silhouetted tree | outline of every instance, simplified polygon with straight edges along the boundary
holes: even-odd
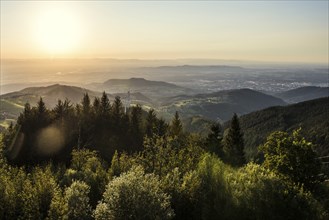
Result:
[[[131,143],[130,143],[132,148],[131,150],[132,152],[137,151],[142,149],[143,140],[142,121],[142,109],[138,104],[137,106],[133,106],[131,109],[130,128],[130,137]]]
[[[182,134],[183,130],[182,122],[181,121],[178,113],[176,110],[175,115],[171,123],[170,130],[171,135],[174,136],[178,136]]]
[[[215,123],[211,126],[211,130],[207,137],[206,142],[206,144],[207,150],[211,152],[211,153],[215,153],[218,156],[222,158],[224,153],[223,152],[222,139],[223,139],[221,131],[221,126],[219,123]]]
[[[230,127],[227,131],[224,137],[224,151],[226,156],[227,162],[234,166],[241,166],[246,163],[244,151],[244,144],[243,135],[240,128],[238,116],[234,113],[233,118],[232,116]]]
[[[161,137],[165,136],[167,132],[169,126],[165,121],[165,120],[161,118],[162,119],[158,119],[156,125],[156,134]]]
[[[155,109],[150,109],[147,116],[146,121],[146,134],[148,137],[152,137],[156,130],[156,126],[157,122],[156,114],[154,110]]]
[[[109,99],[106,93],[104,92],[106,91],[104,91],[101,98],[100,103],[101,112],[102,116],[108,116],[110,112],[110,104]]]
[[[81,105],[82,103],[82,111],[84,115],[88,115],[90,113],[91,107],[90,99],[88,93],[85,93],[82,100]]]

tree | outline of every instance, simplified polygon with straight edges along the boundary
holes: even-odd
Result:
[[[172,136],[180,136],[182,134],[183,128],[182,123],[179,116],[178,111],[176,111],[175,114],[174,118],[173,118],[171,123],[170,132]]]
[[[224,141],[224,150],[227,162],[234,166],[241,166],[246,163],[244,149],[244,144],[243,135],[240,128],[239,121],[239,120],[236,114],[234,113],[233,118],[232,116],[230,127],[227,131],[223,141]]]
[[[97,203],[101,198],[103,192],[104,192],[107,181],[107,177],[105,169],[101,161],[96,152],[86,149],[82,149],[80,150],[73,150],[72,155],[71,165],[69,169],[67,169],[65,173],[63,179],[63,183],[68,186],[76,180],[84,181],[90,187],[89,192],[90,204],[95,207]]]
[[[140,105],[138,105],[131,108],[130,128],[129,130],[130,132],[131,143],[130,144],[132,149],[129,151],[134,152],[142,149],[143,139],[142,120],[142,109]]]
[[[298,184],[302,184],[309,189],[312,189],[319,180],[318,174],[320,173],[321,163],[316,159],[317,155],[314,150],[314,146],[311,142],[307,142],[304,137],[300,136],[301,129],[293,131],[292,135],[290,135],[286,132],[274,132],[268,137],[266,143],[259,148],[264,154],[265,159],[264,163],[264,167],[268,168],[272,170],[277,173],[282,174],[289,178],[293,181]]]
[[[92,219],[91,218],[91,207],[89,203],[89,199],[88,196],[90,188],[87,184],[81,181],[74,181],[71,185],[70,187],[66,188],[64,195],[64,200],[65,204],[67,207],[67,214],[66,212],[67,219],[80,220]]]
[[[147,116],[146,121],[146,134],[148,137],[152,137],[156,130],[156,126],[157,120],[156,114],[154,110],[155,109],[150,109]]]
[[[84,115],[88,115],[90,112],[91,108],[90,99],[88,93],[85,93],[82,100],[81,105],[82,103],[82,111]]]
[[[223,152],[222,139],[221,126],[219,123],[215,123],[211,126],[211,130],[207,137],[206,142],[206,146],[208,151],[215,154],[220,157],[223,158]]]
[[[93,108],[94,114],[96,117],[100,116],[101,112],[101,108],[100,99],[97,97],[95,97],[93,103]]]
[[[106,91],[104,91],[101,98],[100,102],[101,112],[102,115],[105,116],[109,115],[110,111],[110,104],[107,94],[104,92]]]
[[[114,178],[108,185],[104,194],[102,202],[98,204],[94,213],[95,220],[104,219],[146,219],[172,219],[174,216],[174,212],[170,205],[170,198],[162,189],[158,177],[153,174],[145,174],[142,167],[133,167],[129,172],[125,173],[119,177]]]
[[[165,121],[164,119],[160,118],[159,120],[158,118],[156,125],[157,123],[156,127],[157,126],[156,130],[156,134],[161,137],[165,136],[167,132],[169,126]]]
[[[45,102],[44,104],[43,100],[41,96],[37,104],[37,110],[40,116],[45,114],[47,110],[45,106]]]

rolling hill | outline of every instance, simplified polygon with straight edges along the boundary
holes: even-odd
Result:
[[[26,88],[22,90],[10,93],[5,94],[0,96],[0,127],[7,127],[10,121],[15,121],[19,114],[23,109],[26,102],[28,102],[34,107],[39,100],[41,96],[45,103],[48,108],[52,108],[58,103],[58,99],[65,100],[66,98],[74,104],[79,103],[82,99],[84,94],[88,93],[92,101],[96,97],[100,97],[103,93],[93,91],[79,87],[56,84],[48,86],[40,87],[32,87]],[[130,93],[131,104],[141,104],[147,106],[152,106],[152,100],[140,93]],[[122,100],[127,97],[127,93],[115,93],[113,94],[108,94],[110,101],[114,100],[115,96],[119,96]]]
[[[295,89],[290,90],[288,91],[275,94],[275,96],[280,98],[289,103],[296,103],[309,100],[325,97],[328,97],[329,95],[329,87],[320,87],[312,86],[308,86],[306,87],[302,87]]]
[[[77,103],[81,101],[84,93],[88,93],[91,98],[102,95],[100,93],[89,90],[79,87],[63,85],[57,84],[43,87],[32,87],[26,88],[17,92],[8,93],[0,96],[0,98],[16,104],[23,105],[28,101],[32,106],[36,104],[38,100],[39,100],[41,96],[48,107],[54,107],[57,103],[59,99],[63,100],[68,99],[73,103]]]
[[[206,94],[201,94],[190,96],[184,95],[165,99],[162,101],[162,105],[159,109],[160,114],[164,115],[164,117],[173,115],[176,110],[181,113],[183,117],[201,116],[213,120],[217,120],[223,122],[230,119],[235,111],[239,115],[245,114],[271,106],[283,105],[287,104],[280,99],[266,94],[249,89],[238,89],[236,90],[229,90]]]
[[[299,103],[286,106],[280,106],[272,107],[241,116],[240,121],[241,127],[244,133],[246,153],[248,158],[252,158],[256,156],[257,152],[257,147],[265,142],[267,136],[274,131],[286,131],[290,132],[295,129],[301,127],[304,136],[310,141],[318,145],[317,146],[316,151],[321,155],[329,155],[329,98],[322,98]],[[227,128],[228,123],[226,123]]]
[[[147,80],[143,78],[131,78],[129,79],[112,79],[108,80],[103,83],[94,83],[86,85],[86,88],[91,89],[97,91],[105,91],[108,93],[127,93],[127,91],[131,91],[133,93],[141,93],[149,97],[155,101],[159,98],[185,94],[193,94],[192,90],[169,83],[160,81],[153,81]]]

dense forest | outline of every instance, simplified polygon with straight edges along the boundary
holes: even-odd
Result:
[[[118,96],[111,104],[105,91],[102,96],[91,101],[86,93],[80,104],[72,105],[69,100],[61,101],[52,109],[47,109],[41,97],[36,107],[26,104],[15,125],[11,125],[0,137],[0,219],[187,219],[329,219],[329,187],[326,174],[328,169],[321,162],[321,158],[315,150],[316,146],[304,137],[305,131],[299,128],[288,131],[274,131],[259,145],[256,159],[246,156],[244,131],[239,118],[235,113],[225,130],[217,122],[211,126],[209,134],[203,135],[186,132],[177,111],[173,116],[172,121],[168,123],[156,115],[154,110],[145,111],[138,105],[126,109]]]

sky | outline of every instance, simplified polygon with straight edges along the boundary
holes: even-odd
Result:
[[[43,1],[1,1],[1,58],[81,58],[157,59],[201,58],[208,59],[243,60],[286,62],[328,63],[329,55],[329,46],[328,1],[180,1],[147,1],[143,2],[89,1],[63,1],[59,2]]]

